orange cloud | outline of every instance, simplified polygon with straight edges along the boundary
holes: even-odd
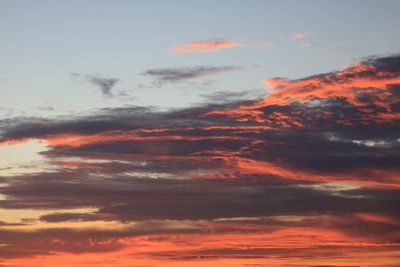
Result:
[[[120,141],[139,140],[143,141],[160,140],[190,140],[194,141],[199,140],[207,140],[211,139],[218,140],[222,140],[226,139],[231,140],[251,140],[248,138],[237,136],[231,136],[232,132],[235,133],[255,132],[255,133],[274,129],[271,127],[262,125],[252,126],[220,126],[192,127],[161,128],[155,129],[142,129],[127,131],[115,130],[111,131],[107,131],[89,135],[79,134],[62,134],[48,135],[40,138],[10,139],[0,142],[0,146],[5,145],[13,145],[27,142],[32,139],[44,140],[48,146],[66,146],[77,147],[90,144],[108,143]],[[186,133],[197,130],[206,131],[221,130],[225,130],[227,131],[226,135],[189,136],[185,136]],[[167,133],[179,131],[181,135],[172,135]],[[165,133],[165,135],[156,135],[160,133]]]
[[[65,146],[78,147],[84,145],[100,143],[108,143],[120,141],[137,140],[145,141],[156,140],[189,140],[193,141],[200,140],[249,140],[248,138],[229,136],[201,136],[193,137],[181,135],[150,136],[139,136],[135,134],[127,132],[127,133],[122,132],[118,133],[114,131],[115,132],[108,132],[92,135],[63,135],[53,136],[46,139],[47,144],[50,146]]]
[[[8,140],[2,141],[0,142],[0,146],[8,145],[12,145],[25,143],[29,140],[28,139],[22,140],[16,140],[10,139]]]
[[[214,52],[220,50],[224,48],[239,47],[244,46],[244,44],[240,43],[231,42],[231,41],[223,39],[209,39],[211,40],[203,41],[186,42],[184,43],[175,45],[169,49],[173,53],[183,53],[204,52]]]
[[[372,94],[376,93],[376,98],[371,100],[374,104],[385,107],[394,100],[391,93],[388,89],[391,84],[396,84],[400,83],[400,76],[396,73],[392,73],[378,70],[375,66],[363,63],[359,63],[348,69],[332,74],[331,73],[322,75],[299,80],[288,80],[277,78],[263,80],[267,85],[266,89],[270,90],[270,94],[261,102],[265,105],[280,104],[287,104],[299,101],[304,103],[316,98],[336,98],[341,97],[346,98],[352,105],[359,106],[365,105],[359,99],[360,94]]]
[[[315,44],[309,43],[304,43],[303,42],[302,47],[311,47],[315,46]]]
[[[214,110],[203,115],[206,116],[216,115],[229,117],[239,121],[251,121],[277,124],[284,128],[291,127],[305,127],[304,123],[304,117],[298,117],[295,113],[289,114],[283,114],[278,112],[264,113],[260,109],[276,105],[279,106],[291,105],[293,103],[306,104],[316,99],[321,100],[331,100],[344,99],[351,105],[358,108],[362,112],[362,116],[357,119],[365,124],[376,123],[393,123],[400,119],[400,113],[393,111],[397,100],[390,86],[392,86],[400,83],[400,73],[381,70],[376,65],[365,63],[358,63],[344,70],[327,74],[323,74],[297,80],[289,80],[281,78],[271,78],[263,80],[269,93],[262,101],[240,106],[234,109]],[[314,114],[312,118],[305,120],[309,122],[316,117],[329,119],[331,111],[322,111],[318,114]],[[351,125],[351,117],[336,118],[336,122],[345,125]],[[371,107],[382,108],[376,112],[371,112]],[[368,101],[363,100],[363,97],[368,99]]]
[[[4,266],[141,266],[179,266],[183,267],[196,266],[242,266],[246,265],[279,266],[289,266],[293,265],[306,266],[326,265],[345,266],[394,266],[398,261],[399,253],[397,244],[393,244],[385,242],[377,242],[349,237],[334,229],[323,228],[324,226],[311,225],[307,226],[277,226],[254,224],[250,221],[241,225],[243,232],[214,233],[218,228],[218,223],[211,223],[207,231],[201,234],[169,234],[147,235],[137,237],[91,240],[93,246],[109,243],[123,245],[123,248],[112,251],[104,251],[76,254],[53,251],[47,255],[9,259],[5,262]],[[234,222],[222,222],[220,226],[237,227]],[[55,240],[59,243],[64,240]]]
[[[355,215],[366,221],[377,222],[390,224],[400,226],[400,219],[398,218],[394,218],[383,214],[369,213],[357,213]]]
[[[328,174],[294,167],[287,164],[271,163],[273,162],[254,160],[237,156],[246,153],[242,151],[238,152],[228,152],[216,151],[216,155],[212,157],[223,159],[225,163],[224,168],[225,168],[224,172],[219,174],[217,177],[229,178],[233,178],[237,177],[238,173],[246,175],[253,174],[264,174],[276,176],[286,179],[319,182],[325,182],[329,183],[336,182],[345,182],[354,183],[362,186],[374,188],[400,188],[399,182],[400,180],[399,169],[389,170],[376,169],[368,168],[364,168],[347,172],[340,172]],[[209,178],[216,177],[217,176],[213,172]],[[385,177],[385,179],[380,180],[375,177]],[[372,173],[373,175],[368,176],[368,173]]]

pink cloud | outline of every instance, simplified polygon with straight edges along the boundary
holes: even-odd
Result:
[[[181,53],[186,52],[184,53],[203,52],[214,52],[224,48],[238,47],[245,46],[244,44],[240,43],[231,42],[231,41],[223,39],[212,39],[205,41],[201,41],[187,42],[175,45],[170,48],[171,53]]]
[[[315,44],[309,43],[304,43],[300,46],[305,47],[311,47],[315,46]]]
[[[293,33],[291,39],[292,40],[301,39],[312,34],[311,32],[305,32],[303,33]]]

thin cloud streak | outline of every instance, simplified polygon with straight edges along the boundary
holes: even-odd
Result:
[[[170,48],[170,52],[175,53],[187,53],[202,52],[200,53],[209,52],[215,52],[225,48],[240,47],[245,45],[241,43],[238,43],[223,39],[209,39],[211,40],[203,41],[199,41],[187,42],[180,44],[175,45]]]
[[[142,74],[143,75],[151,77],[155,79],[154,86],[160,87],[167,83],[175,83],[193,80],[210,76],[222,73],[237,71],[241,71],[246,70],[245,68],[236,66],[218,66],[220,67],[212,66],[199,66],[195,67],[178,67],[172,68],[152,69],[144,71]]]
[[[312,33],[310,32],[306,32],[302,33],[292,33],[291,37],[292,35],[291,40],[293,40],[302,39],[308,36],[312,35]]]
[[[209,39],[211,40],[203,41],[186,42],[184,43],[175,45],[170,48],[170,53],[194,53],[198,52],[200,53],[211,52],[215,52],[225,48],[242,47],[256,47],[260,48],[265,47],[270,47],[274,44],[271,42],[266,42],[250,44],[238,43],[223,39]]]

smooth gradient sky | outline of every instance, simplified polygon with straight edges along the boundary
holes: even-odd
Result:
[[[400,262],[400,197],[400,34],[400,1],[259,1],[255,0],[203,1],[108,1],[98,0],[44,1],[0,0],[0,266],[361,266],[398,266]]]

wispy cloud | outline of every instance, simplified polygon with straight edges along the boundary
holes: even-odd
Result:
[[[214,52],[225,48],[240,47],[245,45],[241,43],[238,43],[223,39],[211,39],[209,40],[203,41],[199,41],[187,42],[175,45],[170,48],[170,52],[175,53],[183,53],[204,52]]]
[[[116,85],[118,83],[119,79],[113,78],[107,78],[96,75],[84,75],[77,73],[72,73],[71,75],[75,78],[82,78],[86,81],[90,82],[91,83],[99,88],[103,96],[105,96],[109,97],[113,96],[112,91],[112,90]]]
[[[271,42],[266,42],[256,43],[252,44],[238,43],[223,39],[212,39],[205,41],[200,41],[188,42],[176,45],[170,48],[170,52],[175,53],[182,53],[184,52],[188,53],[201,52],[215,52],[220,50],[224,48],[239,47],[248,47],[252,48],[256,47],[260,48],[265,47],[270,47],[274,44]]]
[[[249,90],[236,92],[230,91],[222,91],[214,92],[211,94],[205,94],[200,96],[207,100],[207,102],[212,103],[232,103],[240,101],[255,99],[259,98],[263,96],[265,92],[261,92],[263,91],[259,89],[257,90]]]
[[[93,84],[98,86],[100,89],[103,95],[107,96],[111,96],[112,95],[111,91],[119,80],[120,79],[111,78],[93,77],[91,77],[90,80]]]
[[[302,33],[292,33],[291,41],[292,40],[294,40],[301,39],[312,34],[311,32],[306,32]]]
[[[179,67],[169,68],[151,69],[144,72],[141,74],[143,75],[151,77],[155,79],[154,85],[159,87],[167,83],[174,83],[192,80],[205,77],[228,72],[245,70],[245,68],[236,66],[221,66],[217,67],[213,66],[198,66],[194,67]]]
[[[300,45],[303,47],[313,47],[316,45],[312,43],[304,43]]]

